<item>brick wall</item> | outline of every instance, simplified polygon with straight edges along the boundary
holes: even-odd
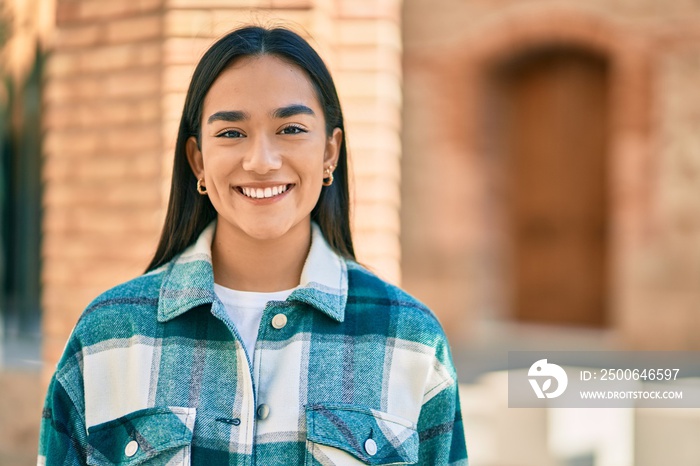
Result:
[[[353,212],[355,237],[358,259],[394,282],[400,280],[398,234],[401,80],[400,1],[265,0],[143,0],[128,2],[105,2],[101,0],[57,0],[57,31],[46,74],[44,124],[46,132],[44,178],[46,182],[43,257],[43,283],[45,380],[50,376],[70,331],[85,306],[102,291],[142,272],[153,254],[167,203],[177,127],[189,79],[200,56],[215,39],[235,27],[252,22],[265,25],[282,24],[313,38],[312,42],[329,64],[337,84],[346,115],[357,205]]]
[[[658,125],[654,131],[653,158],[649,168],[650,190],[647,197],[649,205],[649,231],[646,239],[637,250],[631,251],[622,310],[622,319],[627,335],[635,345],[643,348],[684,349],[697,350],[700,346],[697,336],[700,326],[698,307],[700,299],[700,203],[698,195],[700,183],[700,134],[697,129],[700,122],[700,96],[696,90],[700,72],[700,38],[693,36],[700,26],[699,7],[694,20],[689,20],[678,29],[670,27],[661,33],[658,58],[658,72],[653,84],[653,98],[654,120]]]
[[[402,51],[400,23],[401,0],[341,0],[336,2],[336,29],[333,70],[345,114],[350,157],[354,173],[354,235],[358,260],[393,282],[400,282],[399,210],[400,204],[399,190],[401,145],[400,141],[401,85],[401,55]]]

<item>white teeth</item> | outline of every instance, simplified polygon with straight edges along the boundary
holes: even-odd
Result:
[[[240,188],[243,194],[248,197],[256,199],[267,198],[279,195],[283,193],[287,190],[287,185],[282,185],[278,186],[263,188],[256,188],[242,187]]]

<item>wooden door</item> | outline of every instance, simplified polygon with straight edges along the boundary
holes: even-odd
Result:
[[[501,74],[502,89],[505,105],[503,132],[509,198],[512,247],[512,278],[515,316],[518,321],[601,327],[606,323],[606,244],[607,188],[606,167],[608,148],[608,71],[605,62],[597,57],[568,50],[551,50],[524,58],[504,68]]]

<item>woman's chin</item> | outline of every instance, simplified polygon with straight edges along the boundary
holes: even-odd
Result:
[[[296,227],[299,225],[292,222],[271,221],[269,222],[262,221],[258,221],[253,223],[245,225],[240,225],[240,229],[245,235],[251,239],[259,241],[272,241],[281,239],[292,234],[292,231],[298,231]]]

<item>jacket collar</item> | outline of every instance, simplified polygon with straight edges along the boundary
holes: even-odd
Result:
[[[165,266],[164,275],[160,290],[158,309],[158,322],[166,322],[198,306],[205,304],[213,304],[217,301],[214,289],[214,282],[211,247],[216,225],[216,220],[205,228],[195,242]],[[312,221],[312,237],[310,250],[303,268],[299,287],[286,300],[306,303],[337,321],[343,322],[348,289],[348,275],[346,262],[332,250],[325,240],[319,227]]]

